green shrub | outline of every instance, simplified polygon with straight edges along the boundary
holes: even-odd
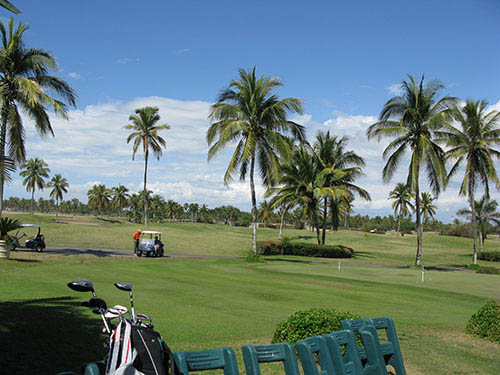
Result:
[[[250,262],[263,262],[262,256],[259,254],[254,254],[253,251],[249,250],[247,253],[246,258],[245,256],[245,261]]]
[[[489,261],[500,262],[500,251],[487,251],[489,252],[484,251],[480,253],[479,254],[478,258],[482,260]]]
[[[497,268],[493,267],[481,266],[476,272],[476,273],[487,274],[491,274],[496,275],[500,274],[500,272]]]
[[[472,316],[467,325],[466,332],[474,335],[500,344],[500,301],[489,301],[477,312]]]
[[[318,335],[323,335],[335,331],[341,330],[341,320],[359,319],[359,316],[346,312],[341,312],[334,309],[322,308],[313,308],[308,310],[297,311],[286,320],[279,323],[273,336],[272,343],[285,342],[289,342],[293,343],[311,336]]]
[[[312,257],[331,258],[351,258],[354,252],[354,249],[339,245],[330,246],[328,245],[320,245],[302,242],[292,242],[288,240],[282,242],[270,241],[258,241],[258,253],[262,255],[291,255]]]
[[[479,264],[470,264],[467,268],[470,270],[478,271],[481,267]]]

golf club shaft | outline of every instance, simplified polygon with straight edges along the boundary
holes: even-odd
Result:
[[[135,323],[136,319],[135,316],[133,300],[133,293],[134,292],[130,291],[130,295],[131,311],[131,318],[133,323]]]

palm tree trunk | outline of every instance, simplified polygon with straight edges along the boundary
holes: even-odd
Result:
[[[144,225],[147,226],[148,225],[147,206],[147,176],[148,156],[148,149],[146,149],[145,154],[145,160],[144,179],[144,194],[143,207],[144,221]]]
[[[471,207],[472,218],[473,234],[473,264],[477,264],[477,226],[476,209],[474,197],[474,196],[473,173],[471,173],[469,180],[469,196]]]
[[[31,201],[31,206],[30,211],[32,215],[33,213],[34,197],[34,192],[35,190],[33,186]]]
[[[327,210],[328,206],[327,201],[328,197],[324,197],[324,207],[323,218],[322,235],[322,239],[321,244],[325,245],[326,233],[327,215]]]
[[[56,217],[58,217],[58,213],[59,205],[58,198],[56,198]]]
[[[286,210],[284,210],[281,216],[280,226],[279,237],[279,241],[281,241],[283,232],[284,220],[286,212]]]
[[[251,160],[250,179],[251,196],[252,208],[252,252],[257,255],[257,208],[255,192],[254,179],[254,172],[255,158],[253,155]]]
[[[419,184],[419,179],[417,175],[416,182],[415,194],[416,204],[416,215],[417,237],[417,251],[416,256],[415,265],[420,265],[421,260],[422,246],[422,229],[420,211],[420,207]]]
[[[320,230],[318,223],[317,217],[316,213],[314,213],[314,217],[313,224],[316,230],[317,238],[318,245],[321,245]]]
[[[6,131],[7,121],[7,110],[8,106],[5,102],[2,109],[0,136],[0,156],[2,161],[4,161],[0,163],[0,218],[2,217],[3,209],[3,205],[4,186],[5,180],[4,176],[5,172],[4,168],[5,156]]]
[[[400,207],[400,211],[398,216],[397,229],[397,237],[401,236],[400,235],[400,227],[402,212],[402,207]]]

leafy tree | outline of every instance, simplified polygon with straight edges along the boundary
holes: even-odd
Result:
[[[417,249],[415,262],[418,266],[421,260],[422,244],[422,229],[420,213],[420,169],[425,166],[430,187],[436,197],[446,184],[446,173],[444,163],[444,152],[434,139],[435,135],[448,121],[447,112],[456,104],[456,98],[445,96],[438,100],[438,94],[444,87],[440,82],[432,81],[424,86],[424,76],[418,83],[410,74],[408,80],[404,80],[401,86],[402,94],[394,97],[386,102],[379,116],[379,121],[369,127],[367,133],[368,139],[394,138],[384,150],[383,157],[388,160],[382,171],[383,181],[387,184],[392,178],[407,150],[412,151],[408,171],[407,184],[416,198]]]
[[[162,148],[166,148],[166,141],[158,134],[161,130],[170,129],[170,124],[155,125],[160,119],[158,107],[147,107],[141,108],[135,110],[135,114],[129,116],[129,120],[133,124],[127,124],[124,128],[132,131],[127,138],[127,143],[130,143],[133,139],[133,148],[132,161],[138,149],[142,144],[144,155],[145,168],[144,166],[144,186],[143,191],[147,192],[147,173],[149,152],[151,151],[155,157],[159,160],[162,154]],[[144,195],[143,207],[144,223],[147,227],[148,221],[146,195]]]
[[[109,207],[112,195],[111,190],[107,188],[104,184],[99,184],[92,187],[87,193],[88,201],[90,207],[94,208],[99,215],[100,213],[103,218],[104,213]]]
[[[450,114],[451,119],[457,123],[458,127],[449,124],[438,134],[441,141],[449,147],[446,156],[447,160],[453,160],[454,164],[449,172],[448,179],[458,172],[460,166],[465,163],[465,172],[459,192],[460,195],[468,196],[472,212],[473,240],[473,262],[477,265],[477,225],[474,192],[482,183],[486,196],[489,196],[489,182],[493,182],[500,189],[500,184],[493,158],[500,159],[500,152],[493,147],[500,145],[500,130],[498,126],[500,122],[500,112],[493,110],[486,113],[487,102],[483,100],[475,101],[469,99],[463,107],[455,107]]]
[[[209,119],[214,121],[207,131],[207,142],[210,147],[207,160],[211,160],[224,148],[236,141],[236,147],[224,176],[224,183],[228,185],[239,168],[239,180],[245,180],[249,172],[252,209],[252,252],[257,253],[257,206],[255,190],[254,174],[256,163],[263,182],[265,186],[272,186],[279,179],[279,157],[287,157],[290,151],[289,141],[286,136],[291,135],[294,139],[305,141],[305,128],[297,123],[287,120],[287,113],[302,113],[302,102],[296,98],[279,99],[273,91],[283,85],[278,78],[262,76],[257,78],[254,67],[250,72],[239,68],[239,79],[231,81],[228,87],[221,91],[216,102],[211,108]]]
[[[21,22],[15,30],[13,18],[9,20],[8,28],[0,21],[0,31],[2,38],[0,49],[0,85],[1,89],[0,126],[0,160],[14,162],[22,165],[25,161],[25,132],[19,108],[30,117],[41,137],[50,134],[54,135],[49,118],[47,107],[51,106],[55,114],[67,119],[67,104],[75,106],[76,95],[72,88],[63,80],[50,73],[56,71],[57,67],[55,57],[42,49],[26,48],[23,41],[23,34],[29,27]],[[0,216],[3,209],[3,196],[5,177],[4,169],[9,166],[0,162]],[[6,155],[6,146],[8,146],[8,159]]]
[[[47,165],[43,160],[36,158],[30,158],[23,166],[24,169],[19,174],[24,178],[23,183],[27,191],[32,193],[31,200],[31,207],[30,212],[33,213],[33,206],[35,189],[43,190],[45,186],[45,181],[44,179],[49,177],[50,170]]]
[[[392,207],[394,211],[394,215],[397,216],[397,231],[398,237],[400,232],[400,224],[402,218],[410,215],[410,210],[414,212],[414,206],[411,202],[413,195],[406,184],[402,183],[398,183],[394,189],[390,192],[389,197],[394,200]]]
[[[437,208],[432,202],[435,200],[430,193],[426,192],[422,192],[421,195],[421,214],[423,215],[425,224],[428,224],[429,218],[430,217],[434,219],[434,215],[436,214],[436,208]]]
[[[122,185],[118,185],[117,187],[113,187],[111,193],[112,197],[111,202],[113,207],[119,211],[121,217],[121,214],[124,208],[127,207],[128,203],[128,199],[130,198],[129,189],[126,187]]]
[[[59,174],[55,174],[51,181],[48,183],[48,187],[52,188],[50,195],[51,198],[56,200],[56,216],[58,216],[59,204],[62,200],[65,193],[67,193],[69,185],[66,178],[64,178]]]

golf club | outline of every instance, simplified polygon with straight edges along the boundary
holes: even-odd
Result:
[[[133,289],[132,284],[115,282],[114,286],[120,290],[129,292],[131,308],[131,319],[134,324],[136,320],[135,316],[133,300]]]
[[[68,283],[67,286],[71,289],[80,292],[91,292],[93,296],[90,300],[82,303],[83,306],[90,307],[95,307],[99,309],[100,313],[102,319],[107,333],[110,334],[111,332],[106,320],[104,316],[104,312],[106,308],[106,302],[102,299],[97,297],[94,287],[92,282],[88,280],[79,280],[73,281]]]
[[[96,293],[92,282],[88,280],[76,280],[78,281],[73,281],[68,283],[67,286],[71,289],[80,292],[92,292],[94,298],[95,296],[96,298]]]

